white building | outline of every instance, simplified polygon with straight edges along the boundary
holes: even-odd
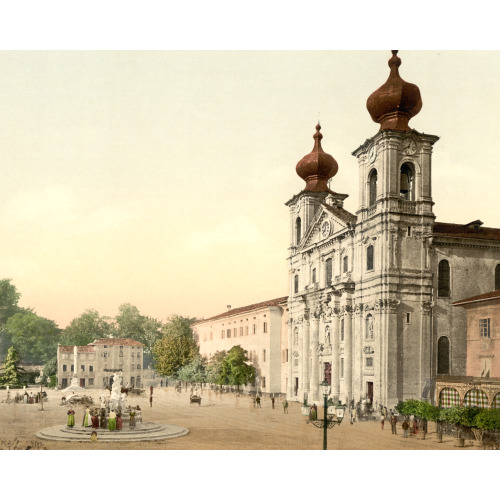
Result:
[[[296,171],[306,182],[306,188],[287,202],[290,213],[288,344],[291,352],[288,368],[288,398],[301,401],[305,395],[310,400],[319,400],[318,384],[326,377],[332,383],[332,395],[345,402],[364,400],[393,408],[399,400],[426,398],[434,400],[433,388],[436,374],[466,375],[466,314],[459,308],[451,308],[451,302],[490,291],[494,287],[495,270],[500,262],[500,229],[483,228],[479,220],[466,225],[435,222],[431,187],[432,150],[439,137],[410,129],[409,119],[420,111],[422,104],[418,87],[403,81],[399,75],[400,58],[394,50],[389,62],[390,76],[386,83],[368,98],[367,107],[374,121],[380,124],[380,130],[353,152],[359,163],[359,206],[355,216],[342,208],[346,196],[330,190],[329,181],[339,169],[336,161],[320,147],[322,136],[318,124],[313,151],[298,163]]]
[[[234,346],[239,345],[248,352],[249,360],[257,369],[259,386],[263,393],[286,393],[287,388],[288,364],[288,337],[286,308],[287,304],[287,296],[251,305],[233,309],[229,306],[226,312],[193,324],[193,331],[198,338],[201,355],[208,358],[218,351],[227,351]],[[252,386],[244,389],[251,390]]]

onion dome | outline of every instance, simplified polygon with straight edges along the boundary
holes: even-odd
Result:
[[[310,153],[302,158],[298,163],[296,167],[296,171],[299,176],[306,181],[305,191],[322,192],[330,192],[326,182],[338,172],[338,165],[336,161],[331,155],[324,152],[321,145],[321,141],[323,137],[320,131],[321,127],[318,122],[316,126],[316,132],[313,137],[315,141],[313,149]]]
[[[397,55],[398,50],[392,50],[392,56],[388,62],[390,69],[390,74],[388,80],[383,85],[370,95],[367,101],[367,108],[373,120],[381,125],[380,130],[410,130],[408,123],[411,118],[420,112],[422,106],[422,102],[419,89],[416,85],[406,82],[400,77],[398,68],[401,64],[401,60]]]

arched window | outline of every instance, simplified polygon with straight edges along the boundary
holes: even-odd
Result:
[[[450,297],[450,268],[449,264],[447,260],[440,260],[438,267],[438,297]]]
[[[296,220],[295,226],[296,232],[296,242],[297,246],[300,242],[301,238],[301,220],[299,216]]]
[[[326,260],[326,286],[330,286],[332,283],[332,259],[330,258]]]
[[[366,318],[365,340],[374,340],[374,326],[373,321],[374,321],[373,317],[370,313]]]
[[[312,271],[312,282],[313,284],[316,283],[316,269],[315,267]]]
[[[343,273],[347,273],[348,271],[348,256],[344,256],[343,259]]]
[[[294,277],[294,293],[298,293],[299,283],[299,277],[300,276],[296,275]]]
[[[369,204],[370,206],[376,203],[377,195],[377,185],[378,177],[377,170],[373,169],[369,177]]]
[[[495,269],[495,290],[500,290],[500,264],[497,264],[496,268]]]
[[[449,375],[449,340],[446,336],[441,336],[438,341],[437,366],[437,374],[442,375]]]
[[[367,247],[366,255],[367,263],[366,267],[368,271],[374,269],[374,249],[373,245],[371,245]]]
[[[400,173],[400,196],[404,199],[410,201],[414,201],[415,198],[414,193],[414,173],[412,165],[408,163],[406,163],[401,166]]]

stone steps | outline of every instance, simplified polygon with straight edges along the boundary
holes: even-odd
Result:
[[[149,422],[138,424],[137,428],[125,428],[119,431],[110,431],[107,429],[97,429],[98,441],[105,442],[121,442],[144,441],[158,441],[182,436],[187,434],[189,430],[179,426],[171,425],[163,425]],[[37,438],[49,440],[60,441],[90,442],[90,436],[93,429],[90,427],[77,427],[69,428],[64,425],[59,425],[43,429],[36,434]]]

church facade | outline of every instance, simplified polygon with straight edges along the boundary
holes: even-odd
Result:
[[[359,167],[359,207],[354,215],[343,208],[347,195],[330,190],[330,180],[338,171],[337,162],[321,148],[321,127],[317,124],[313,150],[297,164],[296,173],[306,181],[306,187],[286,203],[290,214],[288,329],[289,353],[287,395],[290,400],[320,400],[319,385],[325,378],[331,385],[332,396],[345,402],[361,401],[392,408],[401,400],[410,398],[435,400],[434,390],[436,375],[466,375],[466,317],[464,311],[450,306],[452,302],[493,290],[500,260],[500,229],[484,228],[479,220],[465,225],[436,222],[433,210],[431,173],[433,148],[439,137],[410,129],[409,120],[421,110],[422,102],[418,86],[403,81],[399,74],[400,59],[395,50],[389,62],[390,74],[387,82],[368,98],[367,107],[372,118],[381,129],[354,151]]]

